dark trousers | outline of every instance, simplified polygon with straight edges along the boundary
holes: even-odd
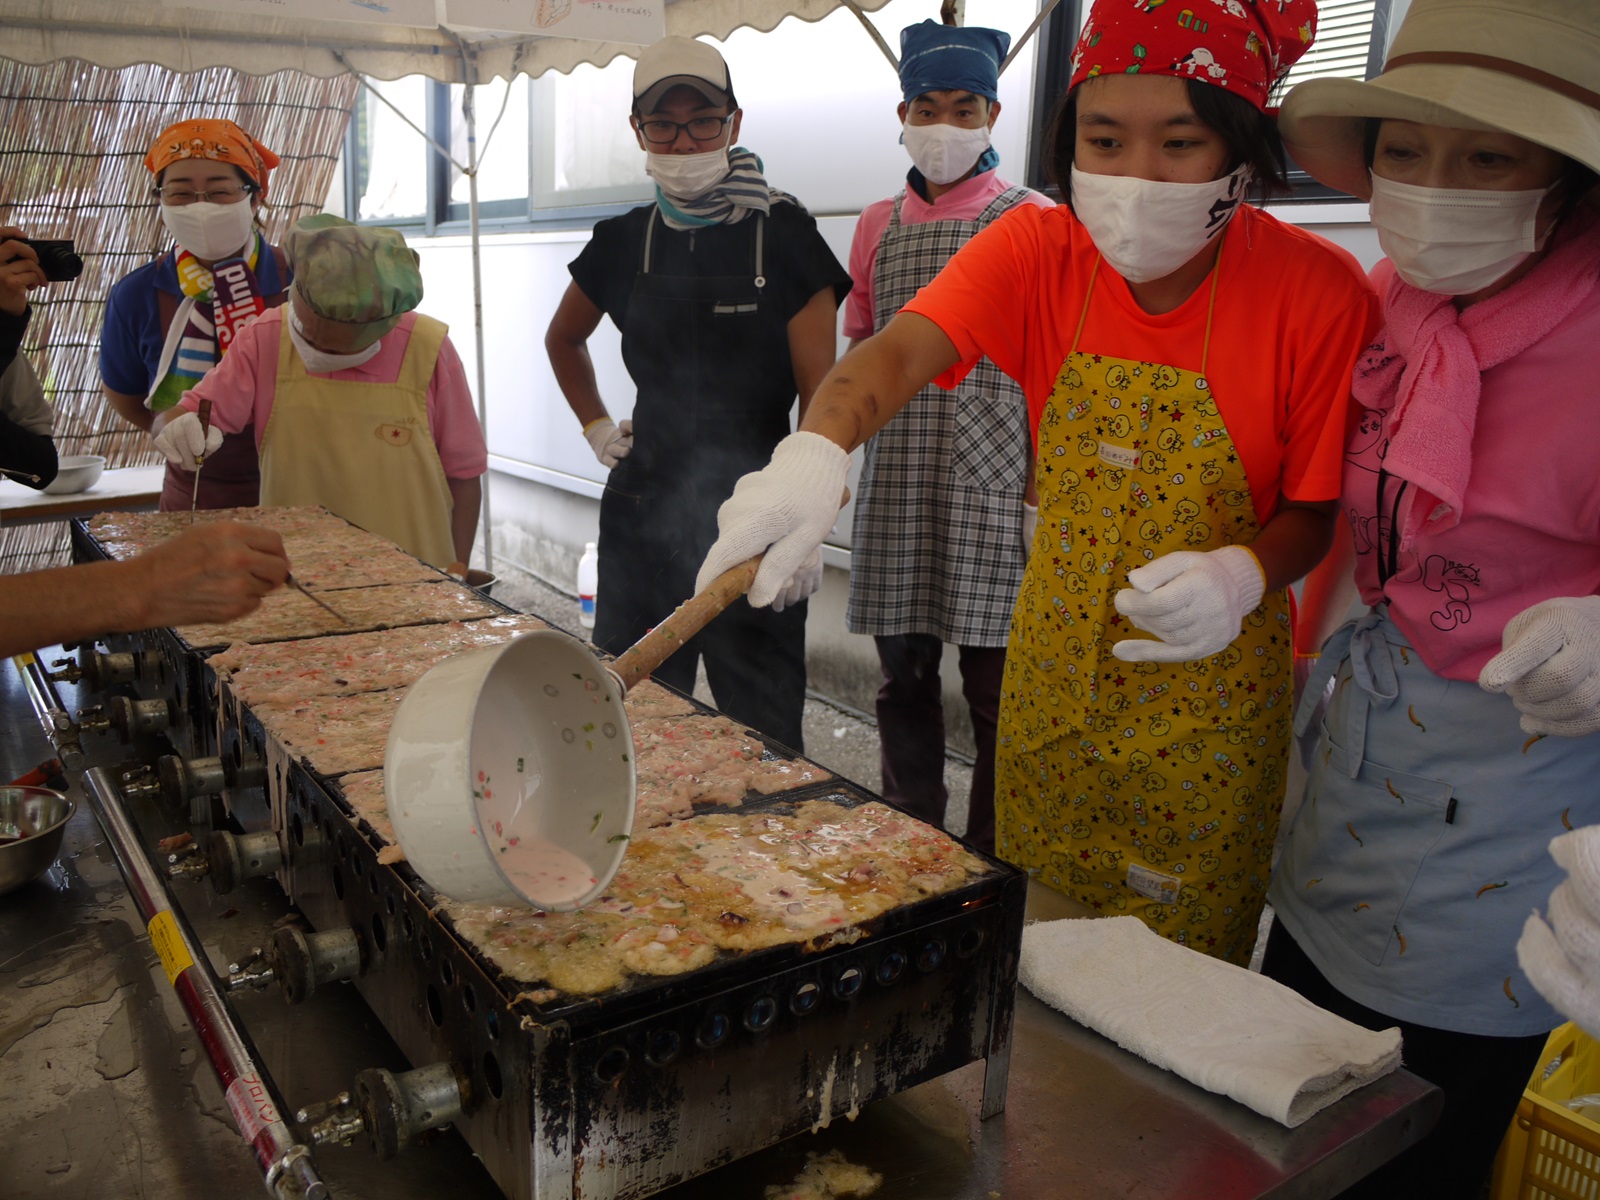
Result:
[[[1459,1033],[1396,1020],[1352,1001],[1332,986],[1282,925],[1275,922],[1269,936],[1261,971],[1316,1004],[1368,1029],[1401,1028],[1405,1068],[1443,1089],[1444,1107],[1438,1125],[1417,1144],[1340,1194],[1339,1200],[1477,1200],[1483,1192],[1499,1146],[1545,1046],[1547,1036],[1497,1037]]]
[[[944,782],[945,726],[940,674],[943,641],[929,634],[875,636],[884,680],[875,701],[880,733],[883,796],[919,818],[942,828],[949,796]],[[994,850],[994,787],[996,730],[1005,648],[959,646],[959,668],[974,730],[977,753],[973,771],[966,840],[992,854]]]

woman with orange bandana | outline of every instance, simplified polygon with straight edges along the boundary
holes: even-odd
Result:
[[[131,424],[148,431],[156,414],[168,409],[221,358],[247,320],[284,302],[290,274],[281,250],[267,243],[255,220],[279,157],[230,120],[196,119],[176,123],[158,137],[145,158],[164,227],[177,244],[167,254],[122,278],[110,291],[102,333],[100,367],[103,392],[109,404]],[[257,504],[259,496],[259,473],[253,435],[248,428],[225,439],[220,451],[207,457],[198,490],[198,507],[213,508]],[[193,473],[169,463],[161,500],[162,510],[188,509],[196,495]]]
[[[1205,7],[1202,22],[1190,11],[1098,0],[1072,56],[1072,80],[1046,150],[1068,204],[1050,210],[1019,205],[976,235],[882,331],[846,356],[821,384],[798,432],[779,444],[768,468],[742,479],[718,516],[722,536],[702,566],[701,582],[761,549],[767,552],[749,599],[759,605],[783,589],[835,520],[849,454],[930,381],[951,388],[984,355],[1023,386],[1033,427],[1041,514],[1010,632],[999,718],[996,799],[998,853],[1049,885],[1103,911],[1136,914],[1164,936],[1233,962],[1246,962],[1256,937],[1284,789],[1293,696],[1287,586],[1324,556],[1332,535],[1352,366],[1375,321],[1375,297],[1350,255],[1243,202],[1251,184],[1284,184],[1283,148],[1266,107],[1270,90],[1311,42],[1317,12],[1311,0]]]

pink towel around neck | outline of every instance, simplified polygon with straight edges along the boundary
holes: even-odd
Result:
[[[1600,284],[1600,217],[1585,207],[1569,216],[1554,236],[1549,253],[1526,276],[1498,294],[1458,312],[1451,297],[1424,291],[1404,282],[1386,259],[1373,270],[1373,282],[1384,297],[1384,326],[1375,343],[1358,359],[1353,386],[1354,397],[1366,408],[1386,408],[1393,397],[1385,471],[1410,483],[1415,491],[1401,530],[1402,545],[1423,531],[1443,531],[1457,524],[1472,465],[1472,445],[1483,372],[1519,354],[1545,337]]]

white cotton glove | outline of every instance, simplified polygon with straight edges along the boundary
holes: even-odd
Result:
[[[1114,656],[1124,661],[1185,662],[1221,652],[1239,636],[1244,617],[1261,602],[1265,583],[1263,571],[1254,553],[1242,546],[1233,545],[1206,552],[1176,551],[1129,572],[1130,588],[1119,590],[1114,597],[1115,608],[1138,628],[1162,640],[1133,639],[1118,641],[1112,648]]]
[[[776,446],[768,467],[740,478],[732,495],[718,511],[719,536],[700,568],[695,591],[702,591],[722,573],[761,552],[767,552],[748,594],[749,601],[755,608],[772,604],[782,594],[786,603],[794,603],[817,588],[821,579],[819,548],[841,509],[850,456],[829,439],[812,432],[795,432]]]
[[[1519,965],[1538,990],[1554,1006],[1592,1034],[1600,1034],[1600,826],[1587,826],[1552,839],[1549,849],[1552,856],[1569,874],[1569,878],[1556,887],[1549,900],[1548,923],[1536,912],[1529,915],[1516,949]]]
[[[1022,531],[1024,555],[1030,554],[1036,536],[1039,518],[1039,509],[1037,505],[1030,504],[1024,501],[1022,508]]]
[[[823,576],[823,567],[819,546],[799,568],[773,600],[771,606],[773,612],[779,612],[798,603],[813,594],[820,588]]]
[[[166,424],[154,440],[156,448],[171,462],[187,470],[196,470],[196,460],[203,455],[208,456],[219,449],[223,440],[223,431],[213,424],[203,431],[199,415],[186,411]]]
[[[1529,733],[1579,737],[1600,731],[1600,596],[1554,598],[1538,603],[1518,614],[1507,625],[1502,636],[1503,649],[1484,666],[1479,677],[1480,687],[1492,693],[1507,693],[1521,714],[1520,728]]]
[[[608,469],[614,468],[622,458],[628,457],[633,443],[633,424],[631,419],[624,419],[620,425],[607,416],[591,422],[584,428],[583,433],[600,464]]]

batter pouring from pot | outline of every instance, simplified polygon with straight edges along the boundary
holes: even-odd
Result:
[[[1353,361],[1375,326],[1376,300],[1353,258],[1244,202],[1252,185],[1282,189],[1286,165],[1267,96],[1313,38],[1317,12],[1311,0],[1209,9],[1203,31],[1166,6],[1147,13],[1121,0],[1098,0],[1072,56],[1072,80],[1048,140],[1052,172],[1069,203],[1053,209],[1018,207],[975,236],[886,327],[838,362],[819,388],[799,430],[777,446],[769,466],[742,479],[719,513],[720,537],[702,566],[699,584],[765,548],[750,600],[760,606],[783,590],[835,521],[850,454],[927,383],[953,386],[984,355],[1024,387],[1035,443],[1041,517],[1012,622],[997,732],[997,852],[1057,889],[1105,911],[1136,914],[1165,936],[1232,961],[1246,962],[1255,939],[1284,790],[1293,693],[1287,586],[1322,559],[1331,541]]]

